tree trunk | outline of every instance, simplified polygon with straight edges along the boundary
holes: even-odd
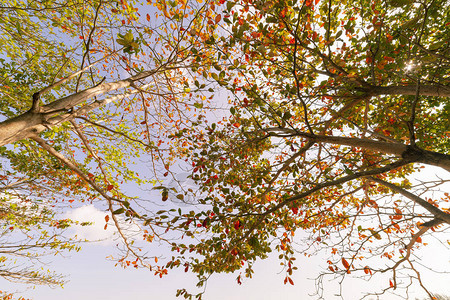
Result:
[[[385,142],[381,141],[366,139],[335,136],[317,135],[286,128],[281,128],[278,127],[274,128],[268,128],[263,130],[271,135],[278,136],[299,136],[315,142],[357,147],[387,154],[390,154],[407,159],[412,162],[423,163],[440,167],[450,172],[450,155],[425,150],[421,149],[416,146],[411,146],[400,143]]]
[[[417,85],[409,85],[405,86],[387,86],[385,87],[381,86],[375,87],[369,92],[373,95],[416,95],[417,91]],[[450,97],[450,87],[442,85],[434,85],[419,85],[419,95],[424,96],[449,97]]]
[[[29,111],[0,123],[0,146],[2,146],[35,136],[46,129],[54,125],[53,122],[49,122],[53,116],[58,115],[64,112],[71,110],[85,101],[97,96],[105,94],[109,92],[125,88],[132,86],[134,82],[144,79],[156,73],[158,71],[165,70],[168,68],[161,69],[143,72],[129,78],[110,83],[103,83],[71,95],[59,99],[41,107],[35,107]],[[100,105],[96,105],[96,107],[104,105],[110,101],[106,101]],[[60,115],[57,119],[62,119]]]

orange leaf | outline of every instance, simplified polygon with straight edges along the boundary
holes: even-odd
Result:
[[[220,22],[221,20],[221,16],[219,13],[215,18],[215,22],[216,24]]]
[[[150,15],[148,13],[146,16],[147,21],[150,21]]]
[[[345,258],[342,258],[342,263],[346,270],[347,269],[348,270],[350,266],[348,262],[347,262]]]
[[[110,215],[106,215],[105,217],[105,221],[108,222],[110,217],[108,216]]]
[[[295,285],[294,284],[293,280],[289,277],[288,276],[288,280],[291,285]]]

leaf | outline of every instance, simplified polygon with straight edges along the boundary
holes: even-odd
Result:
[[[390,0],[390,5],[396,7],[400,7],[412,4],[413,1],[411,0]]]
[[[218,81],[219,79],[218,75],[215,73],[210,73],[211,77],[215,80]]]
[[[295,285],[294,284],[293,280],[289,277],[288,276],[288,280],[291,285]]]
[[[168,199],[168,189],[164,188],[162,192],[162,201],[167,201]]]
[[[382,238],[380,234],[376,231],[371,229],[368,230],[371,232],[372,236],[376,238],[377,240],[381,240]]]
[[[213,209],[214,212],[217,216],[220,212],[220,211],[218,207],[214,206]]]
[[[434,43],[429,46],[428,49],[432,51],[436,50],[442,47],[445,43],[444,41],[440,41],[435,43]]]
[[[231,1],[227,1],[226,8],[227,6],[227,11],[232,11],[230,10],[234,7],[235,3],[236,2]]]
[[[116,215],[117,214],[121,214],[125,212],[125,210],[122,206],[121,208],[117,209],[112,212],[112,214]]]
[[[133,35],[130,29],[124,36],[124,38],[123,38],[125,42],[127,45],[131,44],[131,43],[133,40]]]
[[[215,18],[215,23],[217,24],[221,21],[221,17],[222,18],[220,14],[218,14]]]
[[[345,258],[342,258],[342,263],[345,269],[348,270],[349,270],[350,266],[349,264]]]

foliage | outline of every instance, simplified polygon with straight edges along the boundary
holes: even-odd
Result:
[[[98,207],[111,212],[111,220],[123,239],[124,253],[118,259],[123,265],[129,265],[132,257],[134,264],[152,269],[154,258],[147,260],[138,255],[133,236],[127,234],[120,225],[124,218],[140,220],[152,226],[145,213],[153,213],[153,206],[142,207],[136,194],[123,192],[145,184],[151,186],[165,177],[177,154],[186,150],[186,144],[167,138],[172,133],[192,125],[196,120],[204,117],[202,107],[208,107],[209,87],[205,84],[200,84],[194,79],[212,64],[211,45],[207,43],[216,28],[214,3],[160,2],[150,2],[95,0],[90,1],[68,0],[44,1],[9,1],[0,5],[0,111],[2,118],[0,125],[2,209],[0,223],[5,244],[16,248],[16,254],[29,259],[42,255],[75,248],[74,241],[64,239],[61,224],[68,226],[74,223],[69,220],[60,221],[55,213],[63,213],[84,203],[96,203]],[[33,284],[62,284],[59,274],[44,277],[31,272],[26,262],[22,263],[23,269],[11,268],[3,260],[5,271],[0,276],[27,281]],[[139,233],[139,238],[153,239],[146,230]],[[159,267],[154,267],[160,275],[166,272]]]
[[[221,47],[229,54],[222,57],[222,73],[208,75],[230,91],[230,117],[207,127],[204,133],[189,132],[185,135],[201,145],[192,154],[192,177],[201,189],[195,196],[201,208],[178,216],[172,221],[189,236],[206,236],[199,243],[173,244],[180,255],[174,258],[172,265],[182,265],[198,274],[201,286],[212,273],[242,271],[237,279],[240,284],[243,276],[251,277],[255,260],[266,257],[273,250],[277,251],[286,272],[285,283],[294,284],[291,277],[295,267],[296,252],[311,255],[320,251],[328,252],[327,271],[320,275],[318,282],[323,282],[323,276],[336,277],[381,278],[382,274],[391,274],[384,289],[372,293],[380,294],[418,284],[430,295],[420,279],[414,255],[423,244],[421,236],[430,232],[442,239],[450,221],[448,193],[437,193],[432,199],[422,196],[424,192],[438,189],[449,180],[440,178],[449,170],[449,61],[449,7],[447,1],[264,1],[228,1],[224,13],[224,28],[229,34]],[[409,175],[421,168],[417,163],[437,165],[442,171],[436,179],[425,182],[410,182]],[[308,238],[300,243],[294,236],[299,230],[308,233]],[[178,294],[191,297],[186,290],[180,290]],[[186,253],[194,252],[199,256],[190,256]],[[322,288],[319,283],[318,292],[321,297]]]
[[[54,286],[62,285],[64,281],[62,277],[38,267],[42,264],[42,256],[50,254],[57,254],[63,251],[79,250],[79,246],[73,240],[64,237],[64,230],[73,223],[70,219],[56,219],[54,213],[47,208],[43,204],[39,205],[28,200],[24,197],[20,198],[7,192],[2,192],[2,198],[0,201],[0,215],[1,219],[0,240],[0,274],[5,279],[16,282],[23,282],[29,284],[44,284]],[[28,266],[29,262],[33,263],[33,267]],[[80,224],[84,226],[88,224]]]
[[[449,180],[441,179],[418,183],[407,180],[424,163],[450,171],[448,148],[449,122],[449,7],[447,1],[381,1],[355,0],[194,1],[52,1],[23,1],[0,5],[1,57],[0,111],[4,120],[0,125],[0,140],[3,171],[4,207],[14,206],[13,197],[24,199],[40,216],[28,225],[32,213],[13,214],[25,227],[58,224],[47,206],[64,211],[88,201],[110,212],[105,227],[113,223],[123,241],[120,265],[148,268],[162,278],[170,268],[181,267],[198,274],[201,287],[212,273],[242,271],[251,278],[253,263],[275,250],[286,269],[285,283],[292,283],[296,250],[308,256],[322,250],[329,254],[328,269],[322,276],[362,276],[368,279],[390,271],[391,279],[380,293],[409,286],[399,278],[405,274],[413,284],[418,273],[413,257],[425,233],[439,234],[449,229],[448,194],[436,193],[432,200],[421,195],[437,189]],[[159,262],[156,255],[140,254],[142,241],[168,243],[176,254],[167,262]],[[217,110],[222,120],[211,122],[212,99],[216,96],[219,108],[224,106],[222,95],[230,95],[227,111]],[[170,185],[189,163],[193,186]],[[299,229],[308,234],[304,248],[297,249],[294,235]],[[136,234],[121,227],[123,218],[142,229]],[[148,197],[149,186],[162,195],[156,200]],[[185,290],[179,290],[178,296],[193,297]],[[66,247],[63,239],[57,247]]]

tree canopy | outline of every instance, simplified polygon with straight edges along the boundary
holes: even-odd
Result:
[[[450,9],[447,1],[333,1],[308,0],[298,1],[164,1],[147,2],[101,1],[68,1],[20,2],[1,6],[1,109],[0,138],[2,161],[2,203],[10,207],[16,199],[36,206],[36,210],[50,215],[27,224],[38,230],[47,222],[60,224],[48,209],[67,210],[83,202],[96,203],[107,210],[123,241],[123,253],[119,263],[148,268],[161,277],[171,268],[180,267],[198,274],[200,287],[212,273],[237,272],[238,283],[252,275],[254,262],[277,250],[286,272],[285,283],[291,283],[297,252],[308,255],[321,251],[328,253],[327,270],[320,277],[352,276],[370,279],[389,272],[385,288],[373,293],[380,294],[418,284],[432,297],[420,278],[420,268],[415,264],[414,255],[423,246],[422,237],[431,233],[444,240],[450,221],[450,195],[440,190],[450,169],[449,141],[450,91]],[[160,264],[153,254],[140,255],[135,241],[143,237],[147,241],[167,242],[175,256]],[[424,165],[434,165],[442,170],[436,178],[420,183],[409,178]],[[164,210],[146,202],[146,192],[134,193],[140,185],[160,192]],[[120,217],[135,223],[141,231],[135,236],[120,227]],[[186,167],[193,185],[170,185]],[[307,233],[301,248],[294,233]],[[2,214],[2,225],[5,230],[13,223]],[[28,212],[19,216],[19,224],[35,214]],[[187,290],[180,289],[178,295],[192,297]]]
[[[73,248],[75,241],[65,239],[61,230],[70,225],[70,220],[57,220],[61,214],[84,203],[94,203],[111,212],[111,222],[117,226],[125,247],[121,262],[129,265],[128,256],[138,257],[126,235],[120,228],[118,215],[134,216],[150,225],[142,209],[138,214],[131,205],[138,200],[136,193],[124,193],[130,186],[151,185],[161,179],[182,149],[181,144],[171,143],[167,136],[202,118],[201,107],[207,106],[208,86],[204,84],[195,87],[196,95],[192,95],[188,83],[197,77],[190,68],[208,68],[212,64],[210,45],[206,42],[216,27],[214,5],[182,2],[171,4],[129,1],[70,1],[9,1],[0,5],[1,112],[0,135],[2,173],[1,178],[1,213],[2,237],[12,235],[18,253],[11,250],[3,252],[0,262],[1,275],[6,278],[14,259],[14,253],[32,258],[33,252],[25,253],[29,245],[41,255],[69,248],[65,243],[69,241]],[[50,236],[45,226],[62,223],[66,226],[53,226],[57,233]],[[29,271],[17,273],[15,277],[27,279]],[[29,241],[18,238],[19,231],[29,237]],[[53,283],[43,277],[33,283]],[[42,233],[35,242],[32,232]],[[141,258],[141,265],[150,266]],[[140,159],[147,167],[138,164]]]

